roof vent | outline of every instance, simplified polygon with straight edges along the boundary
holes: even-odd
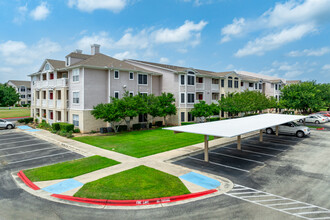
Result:
[[[100,45],[96,44],[92,44],[91,47],[91,55],[94,55],[100,53]]]
[[[78,49],[77,50],[76,48],[75,53],[82,54],[82,50]]]

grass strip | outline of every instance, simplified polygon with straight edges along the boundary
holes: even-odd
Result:
[[[129,170],[114,174],[86,184],[73,196],[77,197],[98,199],[121,200],[129,200],[148,199],[189,194],[190,192],[178,177],[174,176],[152,168],[148,167],[142,165]]]
[[[84,174],[101,169],[115,165],[120,163],[119,162],[103,157],[97,155],[85,158],[69,161],[64,162],[52,165],[42,167],[26,170],[25,169],[24,174],[33,182],[37,181],[41,181],[61,179],[72,178]]]
[[[114,151],[131,156],[139,158],[163,152],[187,146],[203,142],[205,140],[203,135],[188,133],[180,133],[176,134],[172,131],[160,129],[137,131],[127,132],[114,135],[104,136],[92,136],[76,137],[72,139],[105,149]],[[210,136],[210,140],[214,139]]]
[[[6,110],[0,109],[0,118],[4,118],[17,117],[21,117],[30,116],[30,109],[26,108],[22,108],[20,109],[12,109],[8,110],[8,109]]]

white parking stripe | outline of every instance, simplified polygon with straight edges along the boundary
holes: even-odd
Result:
[[[26,151],[17,153],[4,155],[0,155],[0,157],[3,157],[17,155],[24,154],[28,153],[41,151],[45,150],[57,148],[55,147],[50,147],[48,148],[44,148],[30,151]]]
[[[246,144],[242,143],[242,146],[246,146],[251,147],[259,148],[272,150],[284,152],[284,151],[288,151],[286,150],[278,149],[269,147],[257,146],[259,145]]]
[[[38,143],[26,145],[19,146],[17,147],[13,147],[0,149],[0,151],[3,150],[8,150],[12,149],[23,148],[31,146],[40,145],[47,144],[49,143],[43,142],[42,143]]]
[[[272,195],[261,195],[257,196],[244,196],[240,197],[245,199],[246,198],[252,198],[265,197],[272,197]]]
[[[0,139],[0,141],[5,140],[19,139],[23,138],[27,138],[25,135],[24,137],[20,137],[10,138]]]
[[[300,202],[289,202],[287,203],[283,203],[273,204],[268,205],[270,206],[278,206],[285,205],[296,204]]]
[[[249,171],[247,170],[241,169],[239,168],[226,165],[217,163],[210,161],[207,163],[213,164],[224,167],[231,169],[238,170],[244,172],[248,172],[249,174]],[[188,157],[188,158],[196,160],[205,162],[206,161],[196,158],[192,157]]]
[[[250,194],[258,194],[261,192],[243,192],[239,193],[229,193],[227,194],[233,195],[237,195]]]
[[[298,207],[288,208],[282,209],[280,210],[285,210],[285,211],[289,210],[304,209],[311,208],[315,208],[315,206],[311,205],[310,206],[306,206]]]
[[[210,153],[224,156],[238,159],[252,162],[258,163],[263,165],[265,163],[258,161],[254,160],[245,158],[243,158],[236,156],[229,155],[215,152],[210,152]]]
[[[247,152],[257,154],[264,155],[265,156],[276,157],[276,155],[273,155],[265,153],[261,153],[257,152],[244,149],[240,150],[243,152]],[[235,152],[236,148],[224,147],[220,147],[223,148],[233,150],[234,150]]]
[[[330,213],[330,211],[316,211],[314,212],[308,212],[294,213],[297,215],[302,215],[315,214],[326,213]]]
[[[315,220],[319,220],[330,219],[330,217],[321,217],[317,218],[309,218]]]
[[[4,145],[13,144],[25,142],[30,141],[35,141],[40,139],[31,139],[29,140],[25,140],[21,141],[13,142],[8,143],[0,144],[0,146]]]
[[[72,153],[74,152],[69,151],[67,152],[65,152],[56,154],[48,155],[40,157],[31,158],[29,159],[17,161],[7,163],[9,164],[13,164],[29,161],[39,159],[50,157],[61,155]]]

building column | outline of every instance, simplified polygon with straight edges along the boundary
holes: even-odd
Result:
[[[208,145],[209,136],[208,135],[204,135],[204,160],[207,162],[209,162]]]
[[[241,150],[241,135],[240,135],[238,136],[237,137],[237,150]]]

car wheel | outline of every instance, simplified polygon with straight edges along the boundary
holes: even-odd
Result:
[[[301,119],[298,121],[301,123],[303,123],[303,120]]]
[[[11,125],[7,125],[6,129],[7,128],[8,129],[12,129],[14,127]]]
[[[320,123],[317,119],[315,122],[316,124],[320,124]]]
[[[266,131],[267,134],[272,134],[273,132],[274,131],[270,128],[267,128]]]
[[[300,138],[304,137],[304,132],[302,131],[298,131],[296,134],[296,136]]]

